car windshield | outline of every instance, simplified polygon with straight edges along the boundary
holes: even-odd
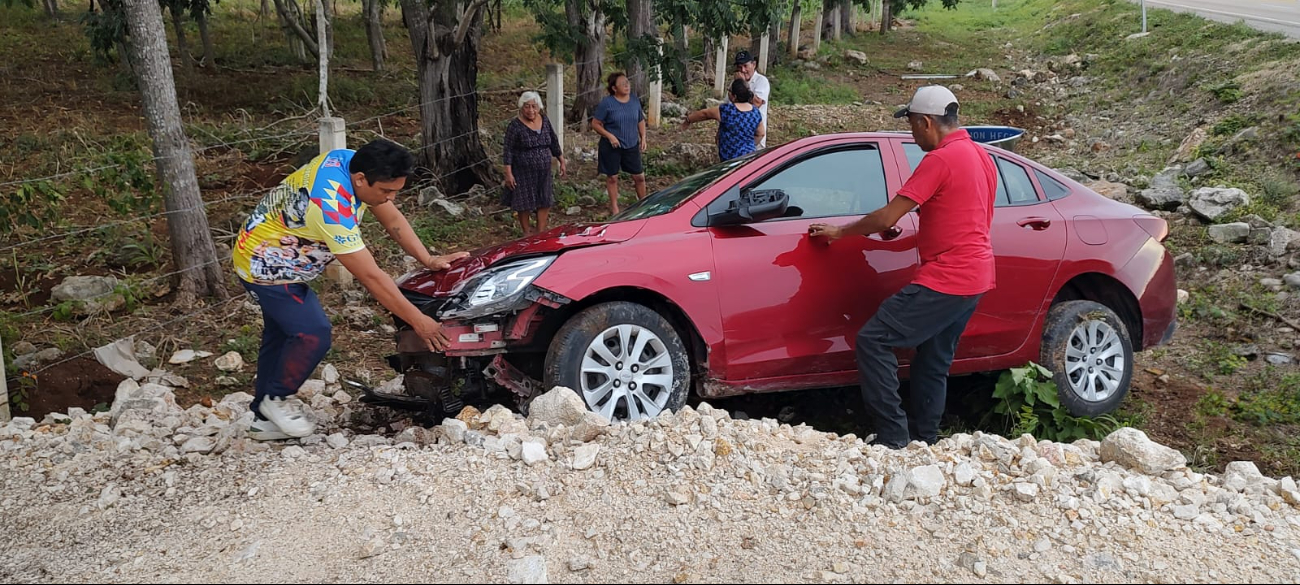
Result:
[[[716,164],[696,174],[689,176],[670,186],[654,193],[632,205],[613,217],[608,221],[615,222],[644,219],[661,215],[670,211],[697,193],[731,171],[755,158],[759,152]]]

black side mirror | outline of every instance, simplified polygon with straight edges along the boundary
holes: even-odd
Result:
[[[783,190],[777,189],[754,190],[748,189],[741,191],[739,198],[731,202],[727,209],[709,217],[709,223],[710,227],[756,223],[784,216],[789,208],[789,196]]]

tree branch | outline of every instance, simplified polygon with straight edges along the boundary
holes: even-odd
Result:
[[[284,0],[274,0],[277,11],[280,15],[283,22],[287,23],[313,55],[319,57],[320,53],[319,46],[309,33],[302,27],[300,22],[290,16],[287,9],[284,4]]]
[[[467,9],[462,16],[455,32],[454,41],[454,46],[458,47],[463,45],[469,32],[477,12],[487,4],[489,0],[475,0]]]

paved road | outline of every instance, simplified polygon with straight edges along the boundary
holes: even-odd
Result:
[[[1233,23],[1241,21],[1257,29],[1283,33],[1293,38],[1300,38],[1300,0],[1146,0],[1148,9],[1163,8],[1181,12],[1195,12],[1204,17],[1222,22]]]

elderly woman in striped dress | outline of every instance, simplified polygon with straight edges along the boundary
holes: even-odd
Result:
[[[510,207],[516,212],[521,229],[526,236],[547,230],[549,210],[554,204],[551,158],[558,158],[561,178],[567,176],[567,163],[561,151],[555,131],[548,119],[541,113],[543,108],[540,96],[535,92],[530,91],[522,94],[519,100],[519,115],[510,122],[505,134],[503,158],[506,188]],[[536,230],[530,226],[530,218],[536,213]]]

